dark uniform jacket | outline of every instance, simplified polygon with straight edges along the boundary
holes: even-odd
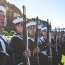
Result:
[[[40,51],[39,57],[40,65],[49,65],[48,57],[47,53],[48,49],[47,43],[47,39],[43,37],[41,37],[40,40],[41,44],[40,45],[41,53]]]
[[[33,53],[33,51],[36,46],[34,38],[30,37],[28,38],[29,44],[29,48],[31,52],[30,63],[32,65],[38,65],[38,61],[36,60],[38,60],[36,54]]]
[[[7,65],[11,65],[12,64],[13,65],[12,62],[13,64],[12,59],[12,55],[11,57],[12,53],[11,55],[11,49],[10,48],[8,39],[3,35],[0,35],[0,65],[4,65],[2,64]]]
[[[23,56],[24,46],[22,45],[24,45],[22,36],[18,33],[16,34],[12,37],[10,45],[13,52],[14,64],[16,65],[21,63],[23,65],[25,64],[24,60],[25,62],[25,57]]]

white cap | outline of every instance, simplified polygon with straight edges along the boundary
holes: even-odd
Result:
[[[36,26],[36,22],[32,21],[31,21],[25,25],[27,26],[25,27]]]
[[[41,29],[42,27],[42,25],[40,25],[39,24],[38,29]]]
[[[44,27],[40,30],[42,31],[47,30],[47,27]]]
[[[6,15],[6,8],[2,6],[0,6],[0,12],[4,12]]]
[[[23,16],[22,18],[18,18],[14,20],[13,21],[14,25],[15,24],[22,22],[23,22]]]

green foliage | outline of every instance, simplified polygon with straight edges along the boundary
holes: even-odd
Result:
[[[15,31],[11,31],[10,34],[12,37],[15,33]]]
[[[7,36],[9,36],[9,33],[6,31],[4,31],[4,35]]]
[[[6,36],[10,42],[10,39],[11,41],[12,36]]]
[[[14,13],[19,14],[20,14],[20,18],[22,15],[22,13],[18,7],[13,4],[10,3],[5,0],[0,0],[4,2],[2,3],[0,2],[2,4],[5,3],[5,6],[7,10],[7,15],[6,13],[7,19],[7,25],[5,29],[7,31],[10,33],[11,30],[14,30],[12,22],[15,18],[14,15]]]

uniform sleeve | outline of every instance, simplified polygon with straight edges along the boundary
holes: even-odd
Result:
[[[29,39],[28,42],[29,40],[29,48],[32,52],[34,48],[34,42],[33,41]]]
[[[24,45],[22,44],[24,44],[22,39],[21,39],[17,37],[13,37],[11,40],[11,41],[10,45],[13,51],[15,62],[18,64],[21,62],[25,63],[26,59],[23,55],[24,49]]]
[[[10,46],[14,53],[18,54],[22,52],[23,50],[23,45],[22,40],[16,37],[13,37],[11,40]]]

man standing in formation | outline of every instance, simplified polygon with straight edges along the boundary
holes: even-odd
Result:
[[[11,51],[9,46],[9,42],[7,38],[5,37],[3,33],[4,33],[4,28],[5,28],[7,23],[6,12],[6,8],[4,6],[0,6],[0,65],[10,65],[12,63],[11,60],[12,62],[11,58],[12,60],[11,55],[10,51]],[[9,62],[9,63],[8,64],[8,62]]]
[[[43,27],[42,29],[41,27],[41,35],[40,39],[41,43],[40,50],[41,48],[40,59],[40,63],[41,65],[46,64],[44,65],[49,65],[48,54],[48,48],[47,35],[47,27]]]
[[[29,44],[29,48],[31,51],[31,58],[30,59],[31,65],[39,65],[39,60],[38,56],[40,56],[36,54],[39,54],[40,50],[40,49],[35,41],[36,29],[36,22],[32,21],[31,20],[28,24],[27,22],[27,27],[26,25],[28,32],[28,37],[29,35],[28,40]]]
[[[14,35],[13,36],[11,40],[11,41],[10,45],[13,53],[14,65],[23,64],[21,65],[26,65],[27,63],[25,59],[30,56],[30,50],[24,50],[25,45],[24,47],[25,42],[24,44],[23,41],[23,16],[22,18],[18,18],[13,21],[14,26],[15,28],[16,34]]]

